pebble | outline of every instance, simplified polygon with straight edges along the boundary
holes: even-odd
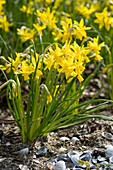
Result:
[[[113,163],[113,157],[112,155],[109,159],[110,163]]]
[[[97,163],[97,159],[93,158],[92,161],[94,164]]]
[[[57,161],[63,160],[64,161],[70,161],[70,159],[68,155],[66,154],[62,154],[57,157]]]
[[[107,160],[103,157],[100,156],[100,154],[97,158],[98,161],[101,162],[105,161]]]
[[[36,155],[33,155],[33,159],[36,159],[37,158]]]
[[[11,144],[12,143],[8,142],[7,141],[6,146],[10,146]]]
[[[29,170],[29,168],[25,165],[20,164],[19,166],[20,170]]]
[[[45,147],[40,148],[38,151],[37,149],[36,156],[42,156],[46,154],[47,152],[47,148]]]
[[[61,137],[59,140],[63,142],[71,140],[67,137]]]
[[[4,161],[6,158],[0,158],[0,163]]]
[[[90,163],[90,167],[91,169],[96,167],[91,161]]]
[[[73,143],[75,143],[80,140],[76,137],[72,137],[71,142]]]
[[[105,156],[108,157],[112,157],[113,155],[113,146],[111,145],[107,145],[106,148],[107,148],[105,152]]]
[[[71,157],[71,155],[78,155],[78,157],[83,154],[83,152],[73,151],[69,151],[68,154],[69,157]]]
[[[71,161],[78,167],[81,165],[78,161],[79,158],[75,155],[71,155]]]
[[[60,154],[62,152],[64,152],[68,149],[61,147],[59,150]]]
[[[52,136],[53,134],[54,136],[54,132],[53,132],[48,133]]]
[[[110,133],[106,132],[102,132],[102,136],[107,139],[113,141],[113,135]]]
[[[25,148],[21,150],[16,152],[16,154],[23,154],[23,155],[28,153],[29,152],[29,148]]]
[[[82,136],[86,135],[87,132],[84,130],[80,130],[76,132],[78,133],[77,134]]]
[[[80,160],[87,161],[89,161],[92,157],[90,153],[88,153],[80,156]]]
[[[42,164],[38,161],[40,160],[34,159],[33,158],[33,162],[37,163],[38,164]]]
[[[64,161],[57,161],[59,162],[55,163],[54,168],[54,170],[66,170],[66,166]]]
[[[49,163],[48,161],[47,166],[49,170],[53,170],[54,168],[54,164],[50,162]]]

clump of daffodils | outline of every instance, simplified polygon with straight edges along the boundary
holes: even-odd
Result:
[[[35,73],[36,75],[36,80],[43,74],[41,70],[41,66],[42,62],[46,65],[45,66],[44,70],[48,69],[49,70],[51,69],[52,65],[54,65],[54,69],[57,69],[57,71],[59,74],[64,73],[67,81],[70,82],[76,76],[81,83],[84,79],[82,75],[85,69],[86,63],[90,63],[90,58],[94,57],[97,61],[103,60],[100,54],[101,48],[102,47],[104,43],[98,44],[99,37],[98,37],[87,42],[87,46],[85,47],[83,44],[82,46],[78,45],[75,41],[71,44],[67,42],[62,46],[55,43],[55,45],[51,45],[46,49],[44,54],[40,56],[37,52],[35,57],[34,54],[34,52],[32,51],[28,53],[17,53],[15,54],[16,56],[15,60],[9,57],[8,58],[9,61],[6,62],[5,65],[0,65],[1,68],[9,73],[11,70],[12,69],[15,75],[16,74],[22,75],[25,81],[29,80],[31,75]],[[38,66],[37,64],[38,61]]]
[[[100,28],[105,27],[108,32],[110,29],[110,27],[113,27],[113,17],[112,17],[110,12],[107,11],[107,7],[105,7],[102,12],[97,12],[95,13],[96,19],[93,21],[98,24],[99,24],[99,28],[102,29]]]
[[[9,23],[6,15],[4,11],[5,11],[4,8],[5,3],[6,5],[6,0],[1,0],[0,3],[0,28],[4,30],[5,32],[9,32],[10,31],[9,27],[13,26],[13,23]]]

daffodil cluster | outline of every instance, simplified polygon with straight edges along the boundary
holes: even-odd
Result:
[[[14,74],[21,74],[24,78],[25,81],[30,79],[30,75],[35,73],[36,70],[36,80],[38,80],[39,76],[43,74],[41,70],[40,71],[42,61],[45,65],[45,66],[44,70],[48,69],[49,70],[51,69],[52,65],[54,65],[54,69],[57,69],[57,73],[64,73],[66,78],[67,82],[69,82],[75,77],[77,77],[80,83],[81,82],[85,79],[82,76],[83,73],[85,69],[86,63],[90,63],[90,58],[94,57],[97,61],[103,60],[100,54],[101,48],[104,44],[105,43],[98,44],[99,37],[98,37],[87,42],[87,46],[85,47],[84,45],[80,46],[76,43],[76,41],[75,40],[73,44],[71,44],[67,42],[62,46],[56,43],[55,42],[55,47],[52,46],[48,47],[48,51],[45,50],[45,52],[43,55],[39,56],[40,55],[36,53],[36,56],[34,56],[34,54],[33,50],[29,51],[30,50],[26,50],[26,52],[22,53],[16,53],[16,57],[15,60],[9,57],[8,56],[9,61],[6,62],[5,65],[0,65],[0,67],[8,73],[12,70],[11,69],[13,70]],[[31,57],[30,55],[31,53]],[[38,62],[38,66],[37,64]]]
[[[107,11],[107,7],[105,7],[102,12],[99,12],[95,13],[96,19],[95,18],[94,22],[99,24],[99,27],[100,29],[105,26],[106,30],[109,31],[111,26],[112,28],[113,26],[113,17],[111,17],[111,13]]]
[[[36,60],[33,54],[33,53],[32,51],[32,56],[30,57],[30,56],[27,52],[26,54],[22,53],[17,53],[15,54],[16,56],[15,60],[11,59],[13,58],[8,57],[9,61],[6,61],[5,65],[0,65],[0,66],[4,71],[5,69],[7,73],[11,72],[13,69],[14,74],[21,74],[24,78],[25,81],[30,79],[30,77],[29,76],[34,73],[35,73],[35,69],[36,71],[36,80],[38,80],[39,76],[43,74],[42,73],[40,69],[41,65],[39,64],[36,70],[36,64],[38,60],[39,55],[37,53],[36,56]],[[32,62],[31,63],[31,59],[29,58],[32,58]]]
[[[54,64],[54,68],[57,68],[58,72],[61,73],[65,73],[66,79],[69,83],[74,77],[77,77],[80,83],[81,82],[84,80],[82,76],[83,72],[85,69],[86,63],[88,63],[90,62],[90,58],[94,57],[95,59],[95,60],[99,61],[103,59],[102,58],[100,54],[101,47],[105,44],[104,43],[98,44],[98,41],[99,37],[96,38],[95,37],[92,41],[88,41],[87,46],[88,47],[80,46],[75,42],[72,44],[66,42],[63,47],[59,47],[59,45],[57,44],[55,45],[55,49],[51,47],[50,46],[49,51],[44,59],[44,62],[46,65],[45,69],[47,69],[48,67],[49,71],[53,63]],[[92,56],[91,54],[92,52]]]
[[[13,26],[13,23],[9,23],[7,19],[7,17],[4,11],[5,11],[4,8],[5,10],[4,5],[6,4],[6,0],[1,0],[0,3],[0,28],[4,30],[5,32],[9,32],[9,30],[10,32],[9,27]]]

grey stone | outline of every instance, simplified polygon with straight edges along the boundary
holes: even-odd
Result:
[[[59,162],[55,163],[54,168],[54,170],[66,170],[66,166],[64,161],[57,161]]]

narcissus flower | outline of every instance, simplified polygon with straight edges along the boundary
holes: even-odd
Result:
[[[110,13],[108,13],[107,8],[108,7],[104,8],[104,10],[102,12],[98,13],[99,12],[95,13],[96,19],[93,21],[98,24],[99,24],[99,29],[100,29],[105,26],[106,30],[109,31],[110,30],[110,26],[112,26],[113,21],[113,17],[110,16]]]
[[[25,13],[26,13],[27,17],[28,16],[33,13],[33,12],[35,8],[33,6],[34,2],[33,4],[33,1],[31,1],[26,5],[28,6],[23,5],[21,9],[20,7],[20,11],[21,11]]]
[[[95,11],[96,11],[96,9],[94,5],[92,4],[89,9],[85,4],[81,4],[80,6],[76,6],[76,8],[77,12],[78,12],[82,15],[87,19],[89,19],[91,14]]]
[[[45,24],[43,25],[47,25],[49,29],[51,29],[57,27],[56,25],[57,21],[55,16],[54,13],[55,15],[55,11],[54,9],[51,13],[49,6],[46,10],[47,11],[40,12],[40,10],[37,10],[36,12],[36,16],[39,17],[39,21],[43,23]]]
[[[17,30],[17,34],[20,35],[21,40],[24,42],[28,40],[34,39],[33,38],[36,33],[37,32],[33,29],[30,30],[30,29],[24,26],[23,26],[19,29],[18,27]]]
[[[51,103],[52,101],[52,96],[49,94],[47,97],[48,102]]]
[[[91,56],[91,57],[95,56],[95,59],[98,60],[102,60],[102,56],[101,58],[100,53],[101,48],[104,44],[104,43],[103,41],[100,45],[99,43],[98,45],[99,37],[98,35],[97,38],[94,38],[92,43],[92,41],[89,41],[87,45],[87,49],[91,50],[93,53]]]
[[[83,17],[80,21],[80,22],[79,24],[76,20],[74,23],[74,27],[76,28],[75,31],[76,38],[82,40],[82,38],[87,36],[86,31],[86,30],[90,30],[91,28],[92,27],[88,27],[84,26],[84,22]]]
[[[9,32],[9,30],[10,32],[9,27],[13,26],[13,23],[9,23],[7,20],[7,16],[5,15],[2,17],[0,17],[0,29],[1,27],[4,31],[5,29],[5,32]]]
[[[33,24],[33,25],[35,28],[40,34],[42,37],[42,29],[43,31],[46,27],[46,24],[43,24],[42,26],[37,23],[38,24]]]

